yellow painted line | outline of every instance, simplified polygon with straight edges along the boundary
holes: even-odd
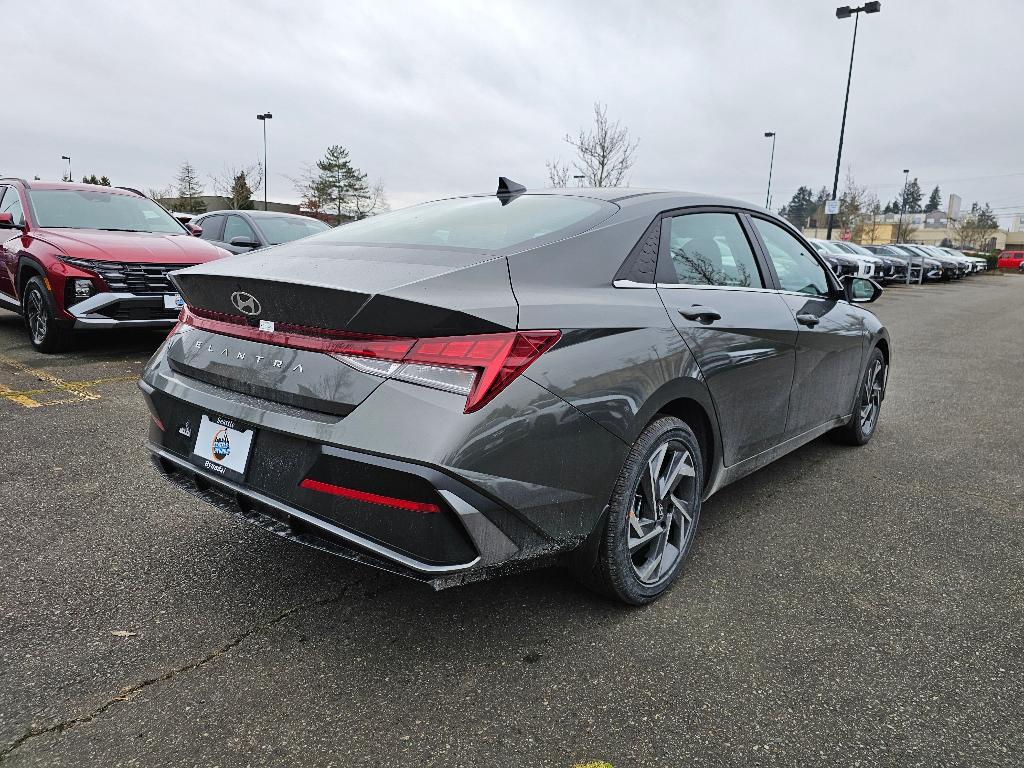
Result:
[[[40,407],[42,404],[25,395],[25,393],[17,392],[0,384],[0,397],[8,399],[17,404],[30,408]]]
[[[34,369],[17,360],[0,354],[0,363],[21,373],[32,376],[50,385],[51,387],[17,391],[0,384],[0,396],[25,407],[38,407],[42,405],[59,405],[100,399],[100,394],[90,391],[91,387],[101,384],[136,380],[135,376],[108,377],[91,381],[69,382],[45,371]],[[30,396],[59,391],[72,397],[40,403]]]
[[[111,383],[136,382],[139,376],[132,376],[110,377],[106,378],[84,381],[65,382],[75,388],[91,388],[100,385]],[[43,387],[41,388],[18,390],[11,390],[7,389],[3,394],[7,396],[11,394],[20,395],[33,396],[58,391],[67,391],[63,388],[59,387]]]

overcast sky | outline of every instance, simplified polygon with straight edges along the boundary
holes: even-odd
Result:
[[[778,132],[772,208],[786,202],[798,185],[831,186],[854,20],[836,20],[834,0],[650,0],[377,2],[100,2],[92,0],[0,0],[8,75],[0,131],[0,173],[57,180],[63,171],[62,153],[72,155],[74,175],[106,174],[116,183],[145,189],[169,184],[186,158],[207,175],[263,156],[258,112],[269,112],[269,190],[271,199],[295,200],[292,178],[333,143],[347,146],[356,165],[384,182],[393,208],[450,193],[490,191],[501,173],[532,187],[546,184],[545,159],[572,156],[562,137],[591,121],[593,101],[600,101],[641,141],[630,185],[713,192],[764,204],[770,145],[764,131]],[[935,183],[970,200],[990,201],[1001,215],[1024,211],[1023,1],[1014,0],[883,0],[881,13],[861,18],[842,167],[886,201],[895,197],[907,166],[927,193]]]

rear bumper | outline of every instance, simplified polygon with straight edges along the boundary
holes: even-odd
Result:
[[[163,426],[151,425],[148,447],[159,470],[180,487],[279,536],[365,564],[422,581],[439,588],[543,564],[583,542],[601,518],[627,446],[567,403],[525,377],[516,380],[492,403],[474,414],[462,414],[463,397],[400,382],[384,382],[347,415],[321,413],[261,399],[196,380],[170,368],[160,349],[147,368],[140,386],[151,410]],[[202,417],[228,419],[255,432],[245,476],[232,480],[205,469],[192,455]],[[423,513],[326,493],[307,487],[307,480],[368,494],[435,506],[435,512]],[[587,460],[573,459],[586,450]]]
[[[179,309],[167,309],[164,305],[164,295],[160,294],[141,295],[129,293],[101,292],[71,306],[66,310],[71,317],[74,329],[103,329],[129,327],[150,328],[170,328],[176,323]]]

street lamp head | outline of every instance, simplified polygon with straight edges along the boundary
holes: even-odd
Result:
[[[261,114],[257,115],[257,119],[263,121],[268,119],[272,119],[272,114],[268,112]]]
[[[70,161],[71,159],[69,156],[63,155],[61,157],[62,160],[66,160]]]
[[[909,169],[903,169],[903,171],[905,174],[909,174]]]
[[[863,7],[864,12],[870,14],[879,12],[881,8],[881,2],[878,0],[871,2],[866,2]]]
[[[775,132],[765,132],[764,135],[766,138],[775,136]]]
[[[852,14],[852,10],[850,6],[843,6],[836,9],[836,18],[841,19],[849,18]]]

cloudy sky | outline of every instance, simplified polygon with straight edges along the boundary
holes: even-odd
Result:
[[[763,132],[778,132],[772,207],[785,203],[799,184],[831,186],[853,24],[834,18],[835,0],[623,0],[292,2],[205,0],[201,3],[0,0],[9,79],[0,126],[0,173],[56,180],[63,171],[62,153],[73,156],[73,174],[106,174],[116,183],[147,189],[169,184],[186,158],[207,176],[262,157],[259,111],[274,113],[269,128],[269,197],[295,200],[292,178],[334,142],[348,147],[356,164],[384,182],[393,208],[449,193],[489,191],[500,173],[533,187],[546,184],[545,159],[572,156],[561,137],[590,122],[593,102],[600,101],[641,141],[630,185],[706,191],[764,203],[770,145]],[[882,13],[861,18],[842,167],[885,200],[895,197],[908,167],[927,193],[935,183],[970,200],[988,200],[1003,216],[1024,211],[1024,108],[1020,99],[1024,61],[1018,39],[1024,27],[1024,2],[1016,0],[883,0]]]

